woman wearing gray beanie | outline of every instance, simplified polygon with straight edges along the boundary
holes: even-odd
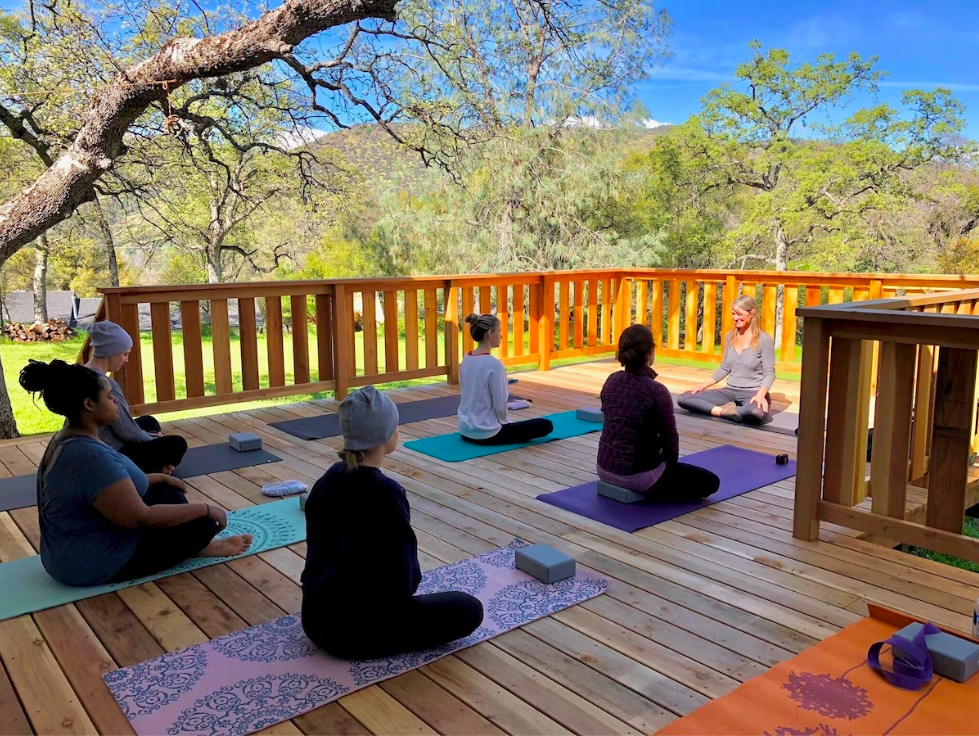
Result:
[[[108,445],[131,459],[143,472],[150,473],[160,472],[169,474],[180,463],[188,449],[187,441],[179,435],[163,436],[158,420],[151,416],[132,417],[128,403],[118,383],[108,375],[121,369],[127,362],[134,344],[130,335],[119,325],[110,321],[101,321],[93,324],[89,331],[91,354],[86,366],[105,376],[109,381],[113,395],[119,407],[119,414],[116,421],[100,430],[100,439]]]
[[[313,487],[305,507],[307,530],[307,555],[303,576],[302,622],[306,635],[326,652],[342,660],[368,660],[432,648],[468,636],[482,623],[483,609],[479,599],[462,592],[415,595],[421,579],[416,538],[410,523],[410,510],[405,489],[381,472],[385,457],[397,448],[399,413],[393,401],[370,385],[349,395],[339,406],[339,419],[344,441],[341,460],[327,471]]]

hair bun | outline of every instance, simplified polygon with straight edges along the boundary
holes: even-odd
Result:
[[[479,320],[479,314],[471,313],[465,317],[464,322],[471,325],[476,324]]]
[[[30,359],[28,364],[20,371],[19,382],[22,388],[32,393],[43,392],[51,383],[54,363],[64,361],[54,361],[50,364],[32,359]]]

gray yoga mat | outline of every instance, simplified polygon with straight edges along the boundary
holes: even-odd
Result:
[[[773,432],[794,437],[799,424],[799,414],[782,411],[772,414],[769,422],[759,425],[739,425],[761,430]],[[677,399],[680,394],[673,393],[674,406],[677,414],[715,422],[722,422],[730,425],[734,423],[729,420],[718,417],[690,412],[677,405]]]
[[[231,448],[226,442],[189,449],[181,462],[174,472],[174,476],[181,478],[187,478],[281,461],[281,458],[263,449],[244,452],[240,452]]]
[[[36,474],[26,475],[0,479],[0,512],[14,510],[33,506],[37,504],[36,489]]]
[[[400,418],[399,425],[453,416],[457,413],[461,396],[457,394],[397,404]],[[332,413],[318,416],[271,423],[271,426],[303,440],[313,440],[337,436],[341,435],[338,414]],[[521,397],[510,394],[510,400],[516,400]]]

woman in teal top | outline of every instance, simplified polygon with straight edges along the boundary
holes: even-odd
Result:
[[[48,409],[66,418],[66,426],[51,439],[38,469],[38,504],[42,565],[54,579],[66,585],[85,586],[135,579],[163,571],[192,556],[234,556],[247,550],[251,542],[250,534],[214,539],[228,522],[224,510],[205,503],[187,503],[183,481],[163,474],[144,474],[132,461],[99,440],[99,430],[115,421],[119,412],[107,378],[86,367],[57,360],[47,364],[32,360],[20,373],[20,384],[25,390],[41,395]]]

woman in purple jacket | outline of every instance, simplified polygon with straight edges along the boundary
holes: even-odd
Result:
[[[598,453],[597,474],[605,482],[648,495],[651,500],[668,502],[700,500],[716,492],[721,484],[718,476],[707,470],[679,461],[679,439],[676,427],[672,397],[667,388],[656,380],[657,374],[652,368],[655,355],[655,345],[652,333],[643,325],[633,325],[624,331],[619,340],[617,358],[624,370],[612,374],[607,380],[601,393],[604,422]]]

